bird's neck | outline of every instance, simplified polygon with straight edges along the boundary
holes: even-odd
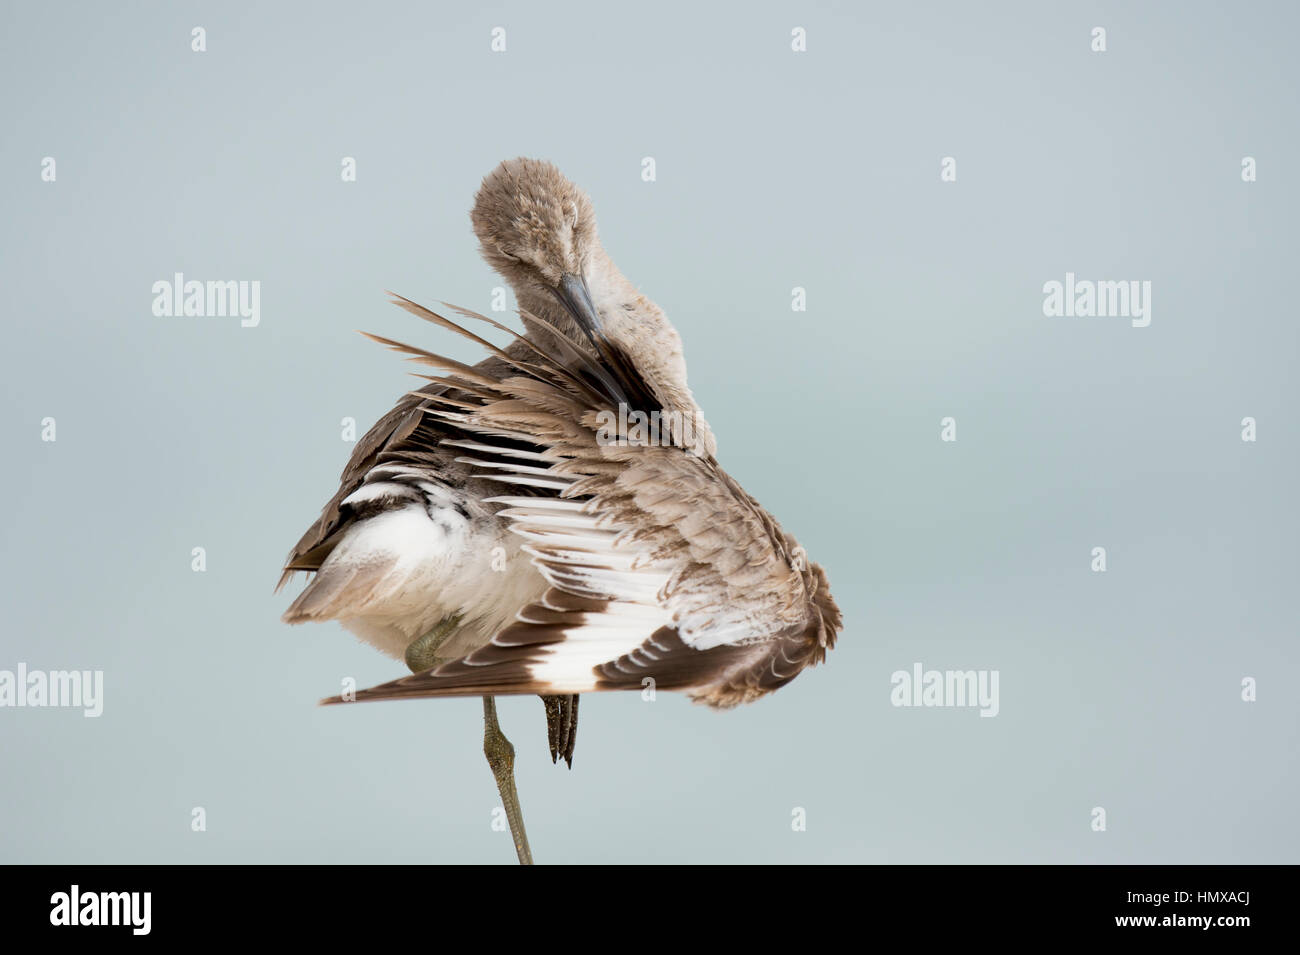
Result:
[[[631,360],[658,398],[664,412],[676,412],[692,422],[692,446],[698,441],[701,452],[711,456],[716,452],[716,442],[686,382],[686,370],[679,336],[663,312],[631,284],[602,252],[594,257],[587,275],[588,284],[607,336]],[[516,300],[521,309],[536,316],[561,333],[567,342],[592,358],[598,357],[583,333],[555,297],[544,288],[529,285],[515,288]],[[534,324],[528,326],[528,336],[549,352],[556,348],[548,339],[554,334]]]

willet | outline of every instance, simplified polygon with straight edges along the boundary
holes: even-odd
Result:
[[[513,778],[513,750],[497,724],[494,695],[540,694],[546,702],[550,753],[572,759],[579,693],[648,687],[682,691],[716,708],[748,702],[782,686],[832,648],[842,620],[821,567],[717,464],[715,440],[687,385],[680,338],[662,311],[624,278],[600,246],[589,199],[548,163],[521,159],[503,163],[484,180],[471,215],[484,257],[514,288],[526,334],[521,336],[494,320],[449,306],[462,318],[486,323],[511,337],[501,349],[461,325],[397,295],[395,302],[414,314],[476,342],[489,356],[473,366],[387,339],[369,336],[443,373],[406,397],[359,442],[343,475],[340,489],[287,559],[281,584],[298,569],[317,574],[283,617],[288,622],[337,619],[380,650],[404,659],[414,674],[355,694],[359,700],[475,695],[484,697],[485,747],[522,862],[532,862]]]

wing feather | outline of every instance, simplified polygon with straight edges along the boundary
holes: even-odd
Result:
[[[597,422],[617,420],[619,399],[652,393],[626,354],[592,356],[535,316],[524,315],[526,325],[551,331],[507,354],[452,322],[398,296],[401,307],[483,344],[498,361],[492,367],[472,366],[385,339],[376,339],[444,372],[438,380],[455,401],[422,400],[418,410],[445,436],[441,445],[462,452],[454,459],[478,476],[519,490],[492,498],[550,588],[486,645],[439,667],[358,693],[357,700],[493,693],[570,694],[598,690],[640,688],[647,679],[663,689],[683,689],[714,705],[727,706],[770,692],[823,658],[841,624],[839,612],[829,594],[824,573],[712,457],[673,443],[653,445],[603,433]],[[504,328],[493,320],[456,308],[458,314]]]

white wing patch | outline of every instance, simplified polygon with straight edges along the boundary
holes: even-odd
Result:
[[[623,528],[602,526],[601,515],[591,512],[585,503],[554,498],[505,496],[489,500],[506,506],[498,514],[510,521],[511,531],[523,539],[523,548],[550,586],[576,596],[605,602],[600,612],[578,614],[564,627],[565,640],[546,646],[543,658],[529,668],[533,677],[557,690],[575,692],[596,687],[594,668],[636,650],[658,629],[672,624],[672,615],[660,598],[671,574],[664,568],[645,563],[644,554],[631,547],[619,547],[618,538]],[[528,608],[516,615],[522,622],[544,622],[530,618]]]
[[[765,641],[781,630],[778,618],[746,614],[715,587],[696,588],[678,578],[688,568],[679,561],[651,561],[654,541],[629,542],[628,527],[617,525],[585,501],[568,500],[559,495],[580,478],[556,473],[551,468],[562,456],[494,445],[487,431],[481,441],[446,442],[476,453],[456,460],[474,467],[479,477],[553,493],[489,498],[486,502],[505,505],[498,515],[510,521],[510,531],[524,541],[522,548],[550,586],[578,597],[607,602],[599,612],[571,613],[564,627],[564,640],[545,646],[542,660],[533,664],[529,673],[559,690],[576,691],[594,685],[593,668],[639,650],[660,627],[674,627],[685,644],[697,650]],[[456,413],[433,411],[435,415],[465,419]],[[524,611],[516,618],[528,622]],[[516,437],[502,430],[503,437]]]

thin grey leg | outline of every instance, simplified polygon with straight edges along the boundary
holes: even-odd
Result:
[[[524,826],[520,804],[514,777],[514,748],[502,732],[498,722],[494,697],[484,695],[484,751],[501,796],[520,865],[532,865],[533,861]]]

